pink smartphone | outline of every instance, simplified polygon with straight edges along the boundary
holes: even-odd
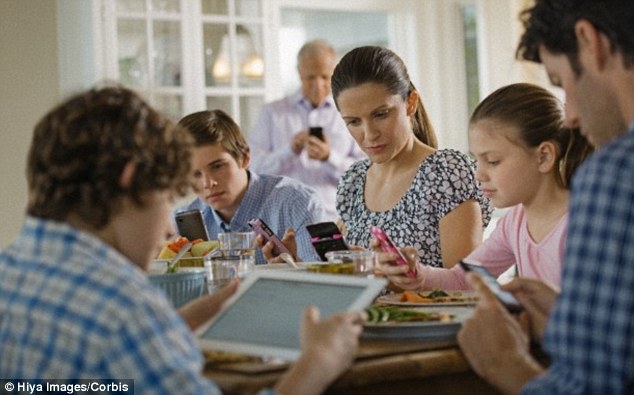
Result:
[[[396,261],[397,265],[408,265],[406,259],[400,250],[399,250],[391,239],[382,229],[375,226],[370,226],[370,232],[372,236],[378,240],[380,244],[382,249],[386,252],[395,253],[397,257]],[[414,270],[410,269],[407,273],[408,278],[417,276]]]
[[[284,245],[280,239],[271,229],[265,222],[258,218],[255,218],[248,221],[249,226],[259,235],[263,236],[266,242],[271,241],[274,243],[273,253],[276,257],[277,256],[284,252],[292,254],[288,248]]]

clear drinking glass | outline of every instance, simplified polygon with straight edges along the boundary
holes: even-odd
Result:
[[[236,256],[249,255],[254,257],[256,248],[255,245],[255,232],[226,232],[218,234],[219,248],[224,256]]]
[[[212,293],[224,286],[236,277],[243,278],[250,273],[254,271],[255,267],[255,259],[253,255],[240,255],[238,256],[217,256],[208,258],[205,263],[205,266],[207,270],[207,283],[209,293]]]
[[[352,263],[355,267],[355,273],[364,274],[372,274],[375,266],[376,257],[374,252],[370,251],[363,251],[344,250],[340,251],[332,251],[325,254],[326,258],[330,264],[339,264]]]

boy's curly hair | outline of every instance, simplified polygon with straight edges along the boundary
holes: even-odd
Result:
[[[28,157],[27,172],[29,195],[27,210],[29,215],[61,221],[66,220],[70,212],[99,230],[109,223],[114,208],[120,198],[126,196],[142,206],[146,193],[152,191],[169,191],[182,196],[188,192],[189,182],[191,137],[187,133],[151,107],[137,93],[122,87],[105,87],[92,89],[72,97],[48,113],[36,125]],[[135,163],[135,172],[131,184],[127,189],[121,186],[119,180],[125,165],[130,162]]]

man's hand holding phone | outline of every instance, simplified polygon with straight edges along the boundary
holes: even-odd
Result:
[[[308,133],[308,137],[305,143],[305,148],[307,152],[308,158],[316,160],[325,161],[329,159],[330,149],[329,142],[324,133],[322,127],[310,127]]]
[[[507,308],[505,308],[482,275],[467,273],[467,281],[479,296],[479,301],[472,315],[464,321],[457,337],[461,349],[472,367],[478,374],[506,392],[511,393],[518,393],[521,388],[508,388],[513,382],[507,378],[522,376],[526,378],[534,377],[543,372],[543,368],[531,357],[529,350],[529,338],[514,315],[510,314]]]
[[[504,289],[514,294],[522,304],[528,318],[528,322],[531,332],[531,336],[534,340],[538,340],[542,338],[545,327],[549,319],[550,315],[560,291],[552,286],[540,280],[527,278],[518,277],[503,286]]]
[[[293,152],[297,155],[301,153],[305,146],[309,136],[308,130],[302,130],[293,135],[290,142],[291,148]]]

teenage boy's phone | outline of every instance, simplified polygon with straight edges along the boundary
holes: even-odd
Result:
[[[346,244],[340,230],[334,222],[324,222],[308,225],[307,224],[306,228],[310,235],[312,245],[322,261],[326,261],[328,259],[324,256],[327,252],[334,251],[348,250],[349,248]]]
[[[517,313],[523,310],[523,307],[513,294],[503,290],[495,277],[485,268],[479,265],[471,264],[462,261],[458,262],[465,271],[473,271],[481,275],[485,282],[500,301],[511,313]]]
[[[324,140],[323,133],[323,128],[321,127],[310,127],[309,130],[309,135],[314,136],[323,141]]]
[[[179,234],[182,236],[187,238],[191,241],[199,239],[206,241],[209,239],[208,235],[201,212],[197,209],[193,209],[175,214],[175,220]]]
[[[283,253],[288,253],[293,255],[287,247],[283,244],[281,240],[264,221],[258,218],[254,218],[248,221],[249,226],[259,235],[263,236],[266,242],[272,241],[274,245],[273,251],[273,255],[277,256]]]
[[[408,265],[407,261],[402,253],[396,246],[389,236],[380,228],[375,226],[370,226],[370,232],[372,236],[378,240],[380,244],[382,249],[387,252],[393,253],[397,255],[396,261],[397,265]],[[416,277],[416,272],[410,268],[410,269],[407,273],[408,277]]]

